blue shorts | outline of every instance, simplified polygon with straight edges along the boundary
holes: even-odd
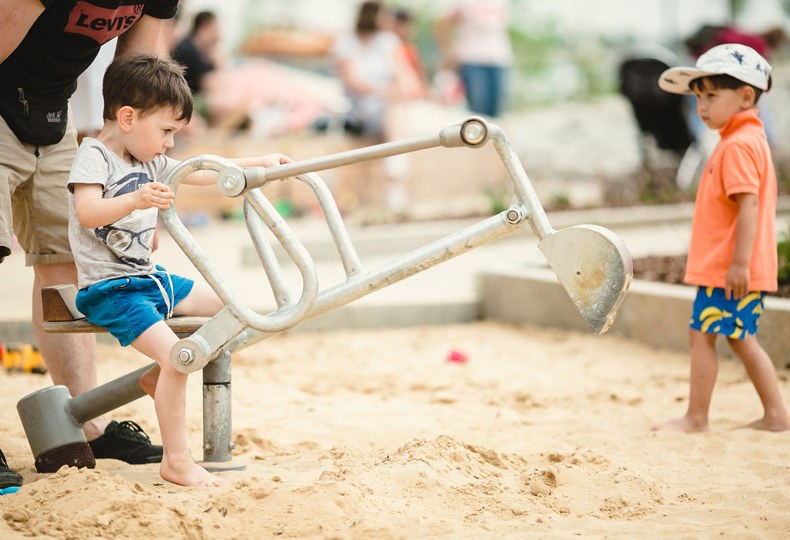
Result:
[[[191,279],[167,273],[161,266],[157,266],[157,272],[148,276],[132,276],[103,280],[79,291],[76,298],[76,308],[84,314],[89,322],[103,327],[120,342],[121,346],[127,346],[154,324],[165,319],[169,311],[189,294],[194,283]]]
[[[750,292],[742,298],[726,300],[723,288],[705,287],[700,286],[693,304],[693,312],[689,327],[704,333],[721,334],[732,339],[744,339],[749,335],[757,335],[759,317],[763,313],[765,292]]]

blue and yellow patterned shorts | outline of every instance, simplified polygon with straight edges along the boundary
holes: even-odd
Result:
[[[739,299],[726,300],[723,288],[705,287],[699,286],[693,305],[693,311],[690,323],[690,328],[705,333],[721,334],[732,339],[744,339],[749,335],[756,335],[759,317],[763,313],[765,292],[751,292]]]

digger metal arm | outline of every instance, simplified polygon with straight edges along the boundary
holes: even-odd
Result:
[[[556,231],[552,228],[532,186],[511,145],[500,128],[474,116],[460,124],[442,129],[438,135],[401,140],[267,168],[240,168],[229,161],[215,156],[199,156],[185,160],[165,180],[175,192],[185,176],[196,170],[209,169],[218,171],[217,188],[226,196],[244,196],[245,221],[274,293],[278,309],[269,315],[261,315],[247,307],[227,287],[207,256],[194,241],[171,207],[162,213],[164,223],[175,240],[227,306],[191,336],[178,342],[171,351],[171,361],[178,370],[187,373],[200,369],[223,352],[247,346],[349,303],[361,297],[518,230],[526,220],[541,242],[540,246],[558,277],[595,333],[602,333],[610,326],[631,281],[631,258],[621,240],[605,229],[593,226],[582,226]],[[330,191],[315,171],[441,146],[479,148],[489,141],[493,142],[512,182],[517,202],[501,213],[415,250],[377,269],[364,271]],[[259,189],[269,182],[294,177],[313,191],[324,214],[347,277],[345,281],[319,293],[316,269],[312,259],[286,223]],[[270,230],[299,269],[303,280],[302,294],[296,304],[291,301],[274,254],[264,235],[264,227]],[[576,261],[573,253],[565,253],[564,244],[592,244],[593,269],[584,261]]]

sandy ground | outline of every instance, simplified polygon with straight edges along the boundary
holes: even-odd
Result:
[[[16,494],[0,498],[0,538],[479,538],[660,537],[787,538],[790,532],[790,435],[732,429],[760,416],[759,400],[739,363],[723,361],[712,411],[712,431],[706,434],[652,433],[648,426],[684,411],[687,386],[687,355],[655,350],[611,336],[595,336],[490,323],[374,331],[282,334],[233,355],[235,461],[248,465],[244,471],[222,473],[233,484],[217,489],[180,488],[160,480],[156,465],[136,466],[102,459],[95,470],[64,469],[52,475],[37,474],[14,407],[19,398],[49,383],[45,376],[1,372],[0,385],[6,389],[0,410],[0,440],[12,466],[24,473],[26,486]],[[100,380],[109,380],[143,365],[144,359],[132,350],[101,344]],[[200,376],[190,377],[188,423],[193,455],[202,456]],[[137,420],[155,440],[160,440],[151,400],[142,399],[114,412],[113,418]],[[447,361],[451,350],[466,354],[465,363]],[[790,398],[787,372],[781,374],[782,391]]]
[[[613,336],[594,336],[487,322],[470,325],[371,331],[284,334],[233,355],[234,461],[246,464],[246,470],[222,473],[232,484],[218,489],[181,488],[160,480],[157,465],[135,466],[103,459],[94,470],[63,469],[52,475],[37,474],[15,407],[20,398],[51,383],[47,376],[0,372],[0,444],[12,467],[25,475],[25,485],[17,494],[0,497],[0,538],[127,538],[485,538],[789,538],[790,529],[790,433],[775,434],[734,429],[761,416],[759,401],[741,365],[733,361],[722,362],[712,410],[712,432],[694,435],[650,431],[650,425],[683,413],[687,393],[688,355],[651,349]],[[594,176],[610,175],[611,149],[622,159],[625,139],[634,150],[632,121],[612,124],[614,118],[630,120],[622,100],[604,102],[608,122],[583,123],[580,107],[561,117],[554,111],[536,111],[514,141],[530,172],[552,186],[543,199],[555,192],[555,178],[573,177],[576,168]],[[148,362],[132,350],[100,345],[100,382],[109,381]],[[202,456],[201,377],[192,376],[189,388],[188,428],[193,455]],[[113,412],[112,418],[137,420],[156,442],[160,440],[152,401],[144,398]],[[790,379],[787,372],[780,373],[784,398],[790,404]],[[467,363],[448,362],[448,354],[455,350],[468,355]]]

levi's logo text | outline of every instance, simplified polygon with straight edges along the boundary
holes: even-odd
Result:
[[[128,30],[141,16],[144,3],[132,5],[123,5],[113,9],[104,8],[85,1],[77,1],[70,14],[68,22],[64,31],[84,35],[93,39],[101,45]]]

